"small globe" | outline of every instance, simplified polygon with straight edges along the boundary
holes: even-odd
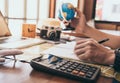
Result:
[[[64,20],[69,21],[74,18],[75,13],[75,9],[73,5],[70,3],[63,3],[60,8],[59,11],[58,19],[59,18],[62,22]]]

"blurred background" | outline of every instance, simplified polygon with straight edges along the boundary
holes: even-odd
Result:
[[[96,1],[101,5],[99,6],[98,7],[98,8],[102,6],[101,3],[103,3],[104,0],[5,0],[0,0],[0,10],[4,16],[7,22],[10,29],[10,31],[14,34],[19,35],[22,33],[17,33],[23,28],[21,28],[23,23],[29,23],[38,25],[39,23],[42,19],[51,18],[57,18],[58,12],[59,7],[61,3],[67,3],[65,2],[71,3],[76,7],[80,9],[85,15],[87,20],[88,21],[93,19],[94,12],[92,11],[94,11],[96,7],[95,5]],[[105,29],[116,30],[120,30],[120,27],[118,25],[104,22],[100,23],[96,22],[98,23],[95,23],[95,27],[99,29]],[[116,0],[112,2],[117,2],[113,4],[117,5],[120,4],[120,2],[119,0]],[[120,7],[120,5],[118,8],[117,6],[117,11],[119,11]],[[106,1],[110,2],[113,0],[105,0]],[[111,14],[110,16],[112,16]]]

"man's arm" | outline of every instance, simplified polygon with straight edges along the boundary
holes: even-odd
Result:
[[[110,47],[113,49],[119,48],[120,46],[120,36],[113,35],[102,32],[94,28],[92,28],[88,26],[86,26],[87,28],[85,32],[83,33],[87,36],[93,38],[98,41],[102,39],[109,38],[109,41],[103,44]]]

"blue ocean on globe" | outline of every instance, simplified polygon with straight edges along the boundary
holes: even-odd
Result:
[[[59,13],[58,17],[62,22],[64,19],[64,17],[66,21],[69,21],[74,18],[75,13],[75,9],[74,6],[70,3],[63,3],[61,6],[60,10],[59,8]]]

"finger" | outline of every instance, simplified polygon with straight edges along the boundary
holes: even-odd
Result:
[[[93,43],[90,41],[84,40],[80,40],[82,41],[79,41],[76,43],[75,50],[78,49],[85,48],[83,47],[89,47],[90,49],[90,45]],[[89,48],[87,48],[87,49],[88,49]]]
[[[89,60],[91,59],[87,58],[86,53],[84,53],[78,56],[78,58],[80,58],[82,60]]]
[[[10,56],[13,55],[11,56],[16,55],[23,54],[23,52],[21,50],[17,49],[5,49],[0,51],[0,55],[5,56]]]
[[[87,52],[88,51],[88,48],[87,47],[84,47],[80,49],[77,49],[74,51],[77,56],[82,57],[81,59],[87,59],[89,56]],[[86,54],[85,56],[84,54]],[[84,56],[82,56],[83,54]],[[88,55],[88,56],[87,55]]]
[[[78,58],[82,60],[86,60],[85,53],[78,55]]]
[[[84,52],[80,55],[78,55],[80,59],[85,60],[94,60],[91,58],[94,58],[94,53],[92,53],[92,50],[88,50],[87,46],[86,48],[85,46]]]
[[[83,38],[79,39],[76,39],[76,44],[80,44],[88,41],[88,38]]]
[[[77,8],[75,8],[76,13],[77,11],[77,16],[75,17],[80,17],[81,15],[81,11]]]
[[[75,46],[74,50],[76,50],[84,48],[86,46],[83,44],[79,44]]]
[[[85,43],[89,45],[94,45],[98,44],[96,40],[89,38],[84,38],[82,39],[77,41],[76,44]]]
[[[76,55],[80,55],[84,53],[86,50],[86,48],[83,48],[79,49],[75,49],[74,51]]]

